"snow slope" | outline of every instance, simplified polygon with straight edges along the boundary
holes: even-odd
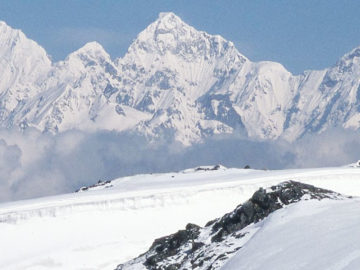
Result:
[[[217,35],[209,35],[190,26],[173,13],[160,13],[158,18],[138,35],[123,58],[112,60],[99,43],[91,42],[71,54],[63,61],[52,64],[43,48],[28,38],[19,30],[15,30],[0,22],[0,125],[4,127],[16,126],[23,129],[31,125],[43,131],[60,132],[75,128],[86,130],[104,129],[121,131],[126,130],[138,131],[152,139],[162,136],[170,137],[186,145],[198,142],[207,137],[217,134],[241,132],[257,139],[270,139],[283,138],[292,141],[307,133],[317,133],[335,127],[358,129],[360,125],[360,47],[343,56],[333,67],[319,71],[307,71],[299,75],[293,75],[278,63],[266,61],[254,63],[241,54],[232,43]]]
[[[201,225],[228,212],[247,199],[260,187],[267,187],[289,179],[329,189],[349,195],[360,195],[360,169],[355,167],[310,169],[304,170],[264,171],[238,169],[228,169],[221,167],[217,170],[198,170],[192,169],[176,173],[141,175],[117,179],[108,184],[83,192],[1,204],[0,209],[0,252],[0,269],[114,269],[117,265],[134,257],[147,250],[154,239],[171,233],[185,227],[189,222]]]
[[[223,266],[237,251],[245,249],[247,244],[262,227],[263,221],[268,219],[273,213],[297,203],[311,200],[322,201],[334,200],[336,201],[352,199],[337,193],[298,182],[290,181],[286,181],[266,189],[261,188],[254,193],[249,200],[238,206],[232,211],[215,220],[209,221],[203,228],[193,224],[188,224],[185,228],[173,234],[156,239],[149,250],[136,258],[124,264],[120,264],[116,269],[119,270],[146,269],[150,270],[165,269],[174,269],[183,270],[187,269],[210,270],[221,269]],[[257,247],[256,256],[261,256],[262,248],[260,243]],[[285,240],[289,243],[293,240],[284,236]],[[288,230],[297,230],[295,226]],[[275,235],[269,235],[269,238],[277,236]],[[301,249],[298,254],[302,254]],[[251,263],[247,267],[251,267]]]
[[[360,199],[355,200],[333,201],[307,201],[292,205],[284,209],[278,210],[262,223],[258,225],[258,231],[221,269],[228,270],[239,270],[244,269],[248,270],[263,269],[292,269],[296,270],[301,269],[330,269],[334,270],[349,269],[360,269],[360,233],[359,229],[360,223]]]

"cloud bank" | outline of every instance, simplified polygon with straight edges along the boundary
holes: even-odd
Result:
[[[354,162],[360,158],[360,146],[359,133],[354,131],[335,129],[319,135],[308,135],[294,143],[280,141],[260,142],[241,137],[231,136],[224,136],[214,137],[194,146],[185,148],[178,144],[170,143],[166,140],[161,140],[157,143],[149,144],[145,138],[131,133],[120,133],[108,131],[100,131],[92,133],[74,130],[55,135],[41,133],[34,129],[29,129],[24,132],[2,129],[0,133],[0,202],[23,199],[72,192],[82,186],[92,184],[100,180],[111,180],[118,177],[140,173],[177,171],[182,169],[204,165],[222,164],[228,167],[243,167],[248,164],[253,168],[264,169],[302,168],[307,167],[338,166]]]

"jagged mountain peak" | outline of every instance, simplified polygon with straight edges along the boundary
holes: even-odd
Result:
[[[75,53],[92,53],[97,52],[106,53],[106,52],[102,45],[96,41],[92,41],[87,43],[82,47],[78,49]]]
[[[126,86],[121,86],[122,91],[118,95],[116,100],[123,105],[131,105],[138,109],[153,114],[151,120],[139,124],[141,130],[146,132],[152,136],[158,134],[165,129],[175,134],[175,138],[185,144],[198,140],[201,134],[211,134],[231,130],[232,128],[214,119],[222,117],[212,115],[202,119],[202,101],[207,104],[212,101],[206,98],[206,92],[221,90],[225,88],[222,78],[228,78],[229,82],[234,79],[243,66],[247,59],[238,52],[233,43],[226,40],[218,35],[210,35],[202,31],[197,30],[184,22],[173,13],[161,13],[157,19],[141,32],[132,44],[124,58],[118,60],[117,65],[123,72],[123,82],[127,82]],[[216,111],[215,115],[219,112],[223,115],[228,115],[227,111],[231,111],[231,121],[234,126],[241,125],[239,117],[235,115],[235,110],[220,103],[220,109]],[[202,100],[198,102],[196,100],[203,96]]]
[[[172,12],[161,12],[156,20],[147,27],[144,31],[144,32],[154,34],[160,34],[166,32],[170,32],[170,31],[183,29],[184,30],[193,30],[197,31],[193,27],[187,24],[179,17]]]
[[[140,33],[130,47],[126,58],[130,55],[147,55],[151,54],[164,55],[175,55],[182,58],[187,62],[203,59],[207,60],[212,57],[222,57],[229,52],[239,55],[242,59],[247,59],[237,51],[232,42],[226,40],[222,37],[218,35],[210,35],[205,32],[198,30],[181,20],[178,16],[171,12],[167,12],[165,13],[160,13],[158,19],[152,23],[144,30]]]
[[[3,31],[1,30],[11,28],[12,29],[5,21],[1,21],[0,19],[0,31]]]
[[[171,17],[174,18],[174,17],[180,20],[181,20],[175,13],[171,12],[160,12],[158,16],[158,20],[162,20],[162,19]]]
[[[343,56],[342,59],[349,59],[360,58],[360,46],[359,46],[355,48],[348,53]]]
[[[157,25],[158,25],[158,29],[160,29],[163,27],[173,27],[180,24],[185,24],[182,19],[172,12],[160,12],[156,21]],[[171,24],[172,24],[172,26],[168,25]]]
[[[355,48],[351,51],[343,56],[336,64],[335,67],[335,71],[339,74],[345,74],[347,73],[352,75],[350,76],[359,76],[360,72],[360,46],[356,48]]]
[[[15,115],[26,102],[41,92],[40,85],[43,79],[47,76],[52,64],[45,50],[34,41],[30,39],[20,30],[14,29],[6,24],[5,22],[1,22],[0,25],[0,108],[0,122],[2,126],[9,127],[13,126]]]
[[[241,131],[253,138],[268,139],[284,138],[291,141],[308,132],[320,132],[331,126],[360,128],[359,84],[360,64],[360,46],[347,54],[332,68],[322,71],[311,71],[295,77],[280,64],[272,62],[253,63],[238,52],[233,43],[219,36],[200,31],[189,25],[172,12],[165,12],[141,32],[130,46],[127,54],[113,63],[109,55],[98,42],[90,42],[69,55],[64,61],[52,64],[44,49],[35,42],[29,39],[19,30],[12,29],[3,21],[0,25],[0,93],[8,92],[0,101],[4,109],[0,121],[3,126],[21,125],[24,121],[41,129],[51,121],[62,130],[74,126],[74,119],[79,119],[79,107],[82,112],[82,119],[90,118],[96,127],[100,122],[93,121],[103,109],[103,118],[119,119],[133,114],[130,127],[155,138],[160,134],[174,134],[176,140],[188,145],[215,134]],[[110,129],[114,128],[115,122],[109,120]]]
[[[353,49],[349,52],[342,56],[331,69],[329,69],[333,74],[335,70],[335,73],[339,74],[351,72],[349,73],[356,72],[360,72],[360,46]]]
[[[17,29],[15,29],[11,27],[4,21],[0,21],[0,31],[3,31],[1,32],[6,31],[21,32],[21,30]]]
[[[139,34],[136,39],[130,47],[128,51],[137,51],[142,50],[148,53],[155,53],[159,52],[163,55],[167,51],[173,51],[177,49],[177,44],[187,36],[194,36],[197,31],[193,28],[185,23],[177,16],[173,13],[160,13],[158,19],[152,23]]]
[[[75,58],[87,62],[94,61],[94,60],[98,61],[98,60],[102,61],[106,59],[106,60],[111,58],[110,57],[101,44],[95,41],[87,43],[85,45],[69,55],[66,60],[71,60]]]
[[[28,78],[30,83],[35,81],[38,76],[44,75],[51,65],[51,61],[46,52],[47,51],[34,41],[30,39],[20,30],[12,28],[2,21],[0,24],[0,68],[1,72],[0,77],[0,92],[5,88],[9,88],[16,83],[21,82],[26,85]]]
[[[42,47],[34,41],[28,38],[21,30],[12,28],[4,22],[0,20],[0,56],[6,58],[13,57],[13,53],[21,53],[21,57],[28,58],[42,58],[43,61],[48,62],[45,64],[50,64],[50,60],[44,48]],[[27,50],[26,52],[23,50]]]

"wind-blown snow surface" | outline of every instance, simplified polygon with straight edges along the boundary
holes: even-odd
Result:
[[[122,131],[127,130],[137,131],[151,138],[156,138],[164,134],[188,146],[215,134],[243,133],[257,139],[274,139],[281,138],[292,141],[308,133],[316,133],[335,127],[358,129],[360,125],[360,86],[359,82],[360,66],[360,47],[343,56],[333,67],[319,71],[307,71],[299,75],[293,75],[278,63],[266,61],[254,63],[241,54],[232,43],[217,35],[211,35],[195,29],[170,12],[160,14],[159,18],[138,35],[124,57],[113,61],[100,44],[92,41],[71,54],[63,61],[52,63],[43,48],[29,39],[19,30],[15,30],[0,21],[0,126],[26,128],[30,125],[43,131],[60,132],[75,128],[88,131],[101,129]]]
[[[10,203],[0,204],[0,269],[47,269],[51,268],[68,269],[113,269],[119,264],[137,256],[148,249],[154,239],[171,233],[182,228],[189,222],[203,225],[208,221],[230,211],[250,197],[260,187],[267,187],[290,179],[329,189],[349,195],[360,195],[360,169],[355,167],[312,169],[304,170],[264,171],[238,169],[227,169],[221,167],[217,170],[188,170],[176,173],[144,175],[122,178],[100,187],[84,192]],[[338,207],[346,210],[346,205]],[[311,213],[318,213],[314,209]]]
[[[301,269],[313,270],[322,269],[340,270],[343,269],[351,269],[355,270],[360,268],[360,201],[358,198],[354,200],[327,201],[305,201],[292,205],[287,208],[278,210],[258,225],[259,229],[255,234],[221,269],[225,270],[288,269],[296,270]]]

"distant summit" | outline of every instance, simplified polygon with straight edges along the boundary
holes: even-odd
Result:
[[[0,21],[0,126],[9,128],[14,127],[25,129],[30,126],[49,132],[60,132],[70,129],[95,130],[101,129],[122,131],[129,130],[142,133],[152,140],[162,137],[189,145],[216,134],[243,133],[254,139],[269,140],[280,138],[293,141],[307,133],[319,133],[334,127],[358,129],[360,124],[360,48],[355,49],[340,59],[333,67],[320,71],[309,71],[295,77],[280,64],[269,61],[254,63],[238,52],[233,43],[217,35],[210,35],[187,24],[172,12],[165,12],[138,35],[129,48],[125,56],[114,61],[99,43],[91,42],[71,54],[63,61],[52,63],[43,48],[28,38],[19,30],[15,30]]]

